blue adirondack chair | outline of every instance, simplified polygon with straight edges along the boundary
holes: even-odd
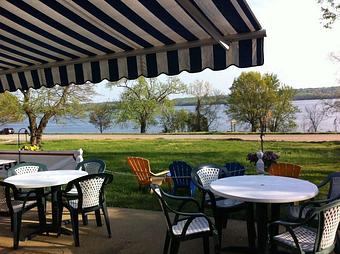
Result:
[[[245,167],[241,164],[237,162],[229,162],[225,164],[225,167],[228,173],[227,177],[228,176],[241,176],[245,174]]]
[[[170,174],[172,178],[173,182],[173,191],[172,189],[173,194],[176,194],[177,190],[180,189],[185,189],[192,195],[194,195],[195,191],[195,187],[191,180],[191,174],[192,168],[190,165],[183,161],[173,161],[169,166]]]

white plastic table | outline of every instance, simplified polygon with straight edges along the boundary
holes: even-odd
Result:
[[[271,220],[276,220],[279,216],[279,204],[288,203],[306,200],[313,198],[318,194],[318,189],[316,185],[310,182],[303,180],[294,178],[286,177],[262,175],[246,175],[244,176],[239,176],[223,178],[212,182],[209,189],[215,194],[222,197],[249,202],[255,203],[258,216],[257,220],[258,230],[258,244],[260,249],[264,249],[267,241],[267,210],[268,204],[272,204],[272,216]]]
[[[4,180],[6,182],[14,185],[18,188],[41,189],[51,186],[52,208],[52,224],[40,231],[47,232],[55,232],[60,233],[59,227],[58,214],[60,198],[60,194],[61,186],[66,184],[71,181],[80,177],[89,174],[85,171],[77,170],[57,170],[53,171],[41,171],[33,173],[20,175],[16,175],[9,177]]]
[[[57,170],[53,171],[41,171],[33,173],[28,174],[16,175],[9,177],[4,180],[5,182],[10,183],[14,185],[18,188],[42,188],[49,187],[58,186],[66,184],[71,181],[80,177],[89,174],[85,171],[75,170]]]

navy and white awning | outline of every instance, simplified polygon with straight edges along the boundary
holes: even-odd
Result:
[[[116,81],[122,78],[134,79],[141,75],[148,77],[155,77],[162,73],[174,76],[185,70],[189,72],[199,72],[206,68],[221,70],[233,65],[240,67],[249,67],[263,64],[263,40],[265,32],[244,0],[100,0],[0,0],[0,92],[15,91],[19,89],[38,88],[42,86],[51,87],[57,84],[64,86],[72,83],[81,84],[89,81],[96,83],[104,79]]]

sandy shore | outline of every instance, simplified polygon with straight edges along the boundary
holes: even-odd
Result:
[[[178,139],[205,139],[222,140],[235,139],[253,141],[259,141],[259,134],[249,135],[218,134],[202,135],[183,135],[153,134],[52,134],[46,134],[43,136],[43,140],[63,140],[67,139],[82,140],[115,140],[138,139],[146,140],[157,139],[165,139],[169,140]],[[270,141],[282,141],[311,142],[334,141],[340,141],[340,134],[286,134],[282,135],[274,134],[268,134],[265,136],[265,140]],[[16,143],[18,138],[16,134],[12,134],[10,135],[0,135],[0,142],[10,142]],[[22,134],[21,138],[22,142],[24,140],[24,136]]]

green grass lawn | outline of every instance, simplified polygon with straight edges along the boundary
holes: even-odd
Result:
[[[166,140],[162,139],[148,140],[129,139],[120,141],[106,140],[101,141],[79,140],[49,141],[43,143],[43,150],[72,150],[82,148],[84,151],[84,158],[87,159],[99,158],[105,161],[107,165],[107,169],[113,172],[114,176],[114,180],[107,190],[107,197],[109,206],[145,209],[160,209],[156,199],[147,191],[139,191],[137,182],[127,165],[126,158],[129,156],[137,156],[146,158],[150,160],[152,169],[155,172],[167,169],[169,164],[174,160],[183,160],[194,166],[204,163],[214,163],[222,166],[225,162],[237,161],[248,167],[247,173],[254,173],[254,166],[249,163],[246,159],[246,154],[259,150],[259,142],[220,140]],[[302,171],[301,178],[309,180],[317,184],[328,174],[335,171],[340,171],[340,142],[305,143],[289,142],[265,142],[265,150],[271,150],[279,153],[280,157],[279,161],[292,163],[302,165]],[[16,144],[0,144],[0,149],[7,150],[17,150]]]

